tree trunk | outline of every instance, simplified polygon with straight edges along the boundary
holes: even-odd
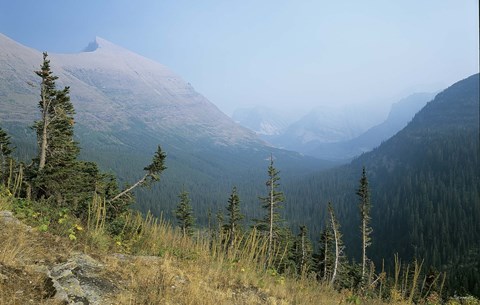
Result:
[[[366,224],[364,219],[362,222],[362,280],[365,276],[366,268]]]
[[[301,248],[302,252],[301,261],[300,267],[301,265],[301,270],[302,274],[303,274],[306,258],[305,235],[303,232],[301,239]]]
[[[149,174],[147,172],[147,174],[133,185],[120,193],[113,198],[107,201],[109,203],[110,203],[118,199],[126,194],[145,181]]]
[[[270,203],[269,230],[269,238],[268,253],[268,257],[270,257],[272,249],[273,241],[273,227],[274,207],[274,184],[273,177],[270,182]]]
[[[333,231],[334,235],[335,249],[335,257],[334,268],[331,280],[331,284],[333,284],[335,280],[337,272],[339,261],[340,251],[339,247],[338,234],[333,213],[330,211],[332,226]]]
[[[328,240],[327,235],[325,235],[324,254],[324,280],[327,280],[327,275],[328,253]]]
[[[40,148],[39,169],[40,170],[41,170],[45,167],[46,161],[47,139],[47,128],[49,123],[48,116],[48,110],[49,104],[47,100],[46,99],[45,85],[42,84],[42,91],[41,95],[42,101],[42,117],[43,121],[41,143]]]

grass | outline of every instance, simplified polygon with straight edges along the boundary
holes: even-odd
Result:
[[[104,276],[111,280],[118,289],[107,304],[131,305],[136,304],[240,304],[316,304],[320,305],[345,304],[419,304],[480,305],[477,299],[451,299],[446,303],[442,303],[441,298],[434,293],[422,298],[422,293],[426,294],[420,276],[421,263],[414,263],[412,267],[398,263],[390,288],[384,287],[389,292],[386,297],[372,296],[360,296],[349,290],[337,291],[326,283],[317,281],[313,275],[293,276],[278,274],[274,269],[266,269],[266,240],[253,230],[238,237],[233,247],[227,250],[221,241],[229,237],[198,230],[193,237],[184,238],[179,230],[160,218],[156,218],[149,214],[145,216],[132,212],[125,216],[121,233],[113,236],[108,233],[105,217],[105,205],[101,198],[94,198],[89,210],[88,220],[83,224],[63,210],[46,209],[43,203],[19,200],[5,194],[0,196],[0,210],[15,210],[18,217],[24,219],[22,223],[0,223],[0,305],[21,304],[55,304],[39,266],[49,267],[59,262],[65,262],[73,252],[85,252],[102,263]],[[442,282],[440,277],[435,281]]]

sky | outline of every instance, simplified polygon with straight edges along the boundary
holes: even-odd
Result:
[[[0,32],[29,47],[53,53],[74,53],[82,50],[97,36],[166,65],[229,115],[237,108],[264,106],[290,113],[304,113],[317,106],[326,104],[357,105],[381,103],[390,104],[414,92],[440,90],[479,71],[479,39],[478,0],[405,0],[399,1],[371,0],[317,1],[249,0],[236,1],[196,0],[82,0],[0,0]]]

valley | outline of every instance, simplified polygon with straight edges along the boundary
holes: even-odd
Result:
[[[479,150],[479,75],[475,74],[454,84],[438,94],[420,93],[409,96],[393,105],[387,118],[374,126],[369,126],[364,114],[352,119],[359,111],[349,113],[342,108],[318,108],[291,125],[282,119],[262,120],[269,112],[261,114],[249,128],[258,128],[254,131],[242,126],[226,115],[179,76],[165,66],[97,37],[84,52],[72,54],[49,54],[59,86],[71,86],[71,100],[75,109],[75,139],[81,147],[80,159],[96,162],[102,170],[117,177],[121,188],[140,179],[158,144],[167,153],[166,168],[159,181],[148,189],[137,189],[132,208],[146,214],[150,212],[173,223],[179,194],[184,191],[190,195],[198,232],[204,232],[222,224],[214,215],[224,213],[230,191],[236,185],[241,201],[241,210],[245,217],[242,223],[245,228],[250,228],[264,214],[258,198],[266,195],[268,184],[267,168],[274,161],[279,173],[278,189],[285,194],[284,207],[279,213],[284,222],[283,226],[294,237],[301,233],[300,225],[308,229],[308,238],[313,241],[312,250],[319,248],[321,233],[329,223],[326,203],[331,202],[342,228],[348,263],[358,262],[360,255],[358,200],[355,196],[363,166],[370,181],[372,209],[372,244],[369,250],[373,273],[380,272],[382,264],[392,272],[395,254],[407,261],[421,260],[437,274],[448,272],[447,291],[479,296],[480,227],[478,221],[480,215]],[[0,34],[0,126],[9,134],[16,149],[15,157],[26,163],[37,155],[37,138],[30,126],[38,119],[39,79],[34,73],[40,66],[42,54]],[[277,269],[289,271],[287,263],[282,262]],[[242,118],[252,119],[252,113],[247,113]]]

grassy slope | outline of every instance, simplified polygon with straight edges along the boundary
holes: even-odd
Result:
[[[234,259],[222,254],[221,249],[211,250],[208,244],[202,238],[190,239],[182,239],[176,230],[169,225],[150,218],[146,220],[134,216],[129,220],[134,224],[142,224],[144,229],[142,234],[134,234],[116,242],[108,237],[97,224],[93,215],[90,225],[86,224],[84,230],[74,232],[77,238],[73,241],[65,236],[68,232],[67,227],[75,226],[75,220],[71,219],[62,224],[52,216],[48,230],[44,233],[40,228],[41,219],[46,214],[34,206],[27,209],[17,209],[13,200],[3,196],[0,200],[0,210],[13,209],[17,211],[17,216],[23,219],[35,228],[28,231],[25,225],[12,223],[0,225],[0,304],[57,304],[50,297],[51,292],[45,284],[45,275],[38,271],[40,265],[50,267],[66,260],[75,252],[86,252],[104,265],[103,275],[119,289],[105,300],[105,304],[346,304],[349,293],[340,293],[309,278],[296,279],[265,271],[250,260],[254,254],[246,250],[236,249],[241,253]],[[369,304],[384,304],[380,301],[369,300]],[[113,255],[114,252],[132,253],[129,255]]]

